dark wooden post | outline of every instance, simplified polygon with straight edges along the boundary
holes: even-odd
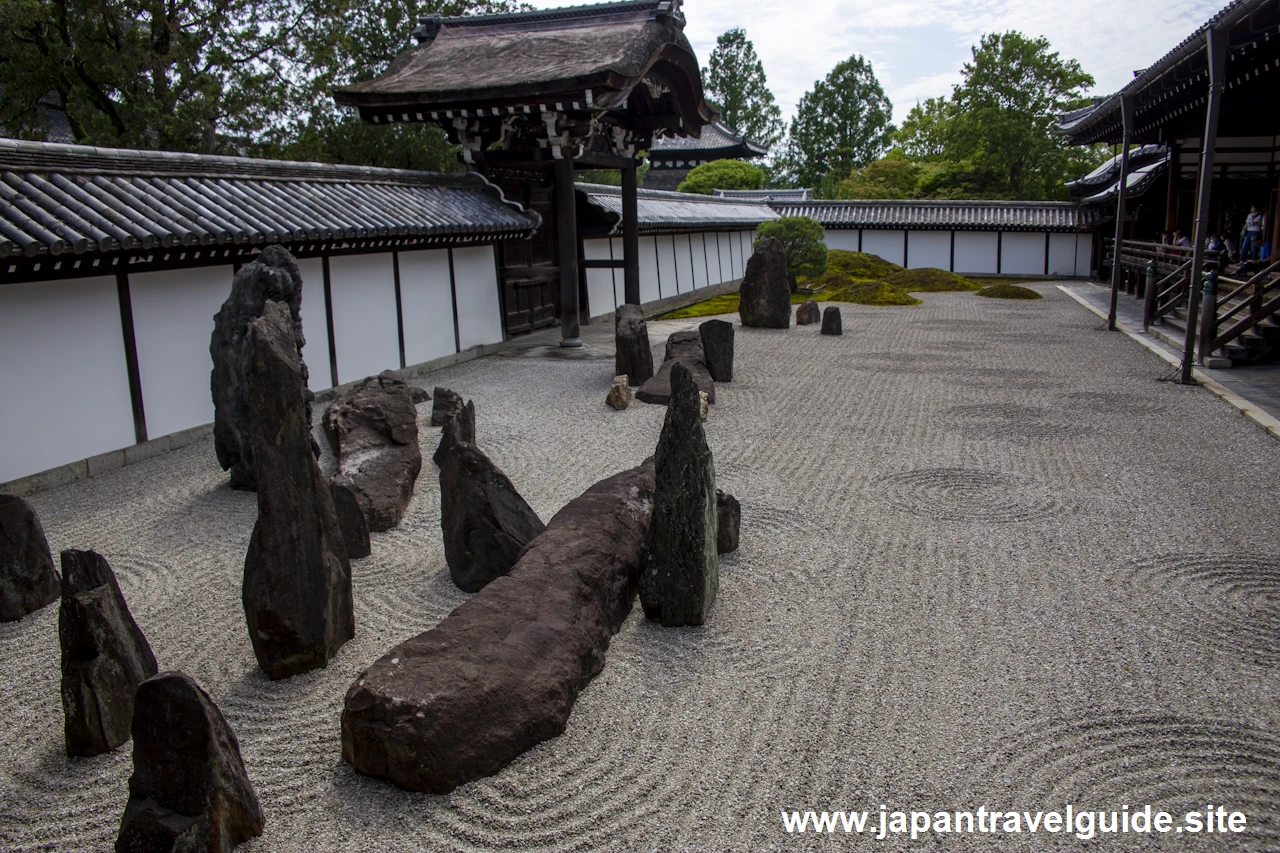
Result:
[[[1213,26],[1207,33],[1207,47],[1209,62],[1209,85],[1204,133],[1201,142],[1202,148],[1199,166],[1194,229],[1192,263],[1188,279],[1189,290],[1183,355],[1180,376],[1181,384],[1191,384],[1197,335],[1197,325],[1209,214],[1209,210],[1221,100],[1225,85],[1225,68],[1228,44],[1225,31]]]
[[[1153,258],[1147,265],[1145,275],[1146,279],[1144,297],[1143,322],[1143,331],[1148,332],[1156,304],[1158,275],[1156,262]]]
[[[581,347],[579,315],[578,235],[576,225],[576,193],[574,183],[573,159],[566,156],[555,161],[554,178],[556,200],[560,286],[560,309],[562,334],[561,347]]]
[[[1121,277],[1121,259],[1126,211],[1127,189],[1127,182],[1129,175],[1129,153],[1134,127],[1134,115],[1132,95],[1121,93],[1121,106],[1123,125],[1120,175],[1118,187],[1114,251],[1111,273],[1111,288],[1108,318],[1108,330],[1116,330],[1117,303]]]
[[[1176,140],[1171,140],[1168,144],[1170,153],[1168,183],[1168,195],[1166,201],[1165,229],[1171,232],[1177,229],[1178,200],[1180,180],[1180,151]]]
[[[623,227],[624,281],[624,299],[626,304],[640,305],[640,294],[639,269],[637,168],[633,160],[630,165],[622,169],[622,188],[621,195]]]

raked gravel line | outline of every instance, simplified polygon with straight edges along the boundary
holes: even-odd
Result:
[[[853,840],[785,834],[780,809],[939,809],[1139,806],[1147,802],[1181,813],[1209,802],[1247,811],[1252,829],[1243,836],[1129,836],[1096,843],[1114,850],[1280,850],[1280,445],[1204,390],[1160,381],[1169,368],[1048,284],[1042,302],[1007,303],[960,294],[927,294],[919,308],[844,307],[844,337],[820,337],[816,325],[783,331],[737,329],[736,382],[720,387],[707,427],[721,486],[742,501],[741,550],[722,561],[721,593],[704,628],[660,629],[634,612],[612,644],[604,672],[582,693],[565,734],[530,751],[499,774],[440,797],[412,794],[354,773],[338,754],[341,699],[354,676],[396,642],[432,626],[467,597],[451,585],[442,555],[436,473],[429,460],[404,523],[373,538],[373,556],[354,563],[357,633],[326,670],[272,684],[256,669],[240,606],[240,571],[255,516],[254,496],[229,490],[208,441],[33,497],[53,548],[94,548],[107,555],[162,667],[183,669],[206,686],[234,728],[267,817],[266,836],[240,848],[250,853],[443,850],[845,850]],[[479,441],[545,519],[596,480],[639,462],[654,448],[664,411],[638,403],[620,414],[604,406],[613,360],[602,352],[585,358],[493,357],[456,366],[426,378],[476,399]],[[105,757],[69,760],[62,754],[56,605],[0,631],[0,851],[109,851],[127,795],[129,746]],[[1079,841],[1040,834],[1021,847],[1004,838],[952,836],[917,842],[891,835],[878,850],[1078,849]],[[420,407],[424,457],[439,438]],[[696,323],[652,323],[655,335]]]

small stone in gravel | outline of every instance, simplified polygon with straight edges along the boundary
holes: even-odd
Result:
[[[431,400],[431,395],[425,389],[410,385],[409,390],[410,396],[415,406],[422,404]]]
[[[371,555],[371,544],[369,530],[362,510],[355,496],[347,486],[335,481],[331,481],[331,489],[337,518],[348,559],[359,559]]]
[[[433,395],[433,402],[431,418],[431,426],[436,427],[443,426],[446,420],[460,413],[463,407],[463,401],[461,395],[447,388],[435,387]]]
[[[144,681],[138,688],[132,722],[134,771],[129,781],[130,794],[115,846],[116,853],[224,853],[263,832],[265,819],[245,770],[236,736],[211,698],[194,680],[181,672],[167,671]]]
[[[707,418],[709,410],[709,399],[707,393],[703,391],[699,391],[699,420],[705,422]]]
[[[653,515],[645,541],[645,559],[640,578],[639,593],[646,616],[667,626],[702,625],[718,591],[717,528],[718,520],[714,464],[698,414],[697,388],[690,371],[678,362],[671,371],[672,394],[655,455],[656,483]]]
[[[674,332],[668,337],[664,361],[659,371],[636,392],[636,398],[647,403],[666,405],[671,395],[671,369],[677,362],[682,363],[691,371],[698,388],[706,392],[710,403],[715,403],[715,386],[704,359],[701,334],[696,331]]]
[[[606,399],[607,404],[615,410],[624,410],[631,404],[632,394],[627,375],[619,375],[614,377],[611,388]]]
[[[245,556],[242,597],[250,638],[259,664],[271,679],[281,679],[324,666],[355,633],[350,566],[329,485],[309,450],[311,435],[302,410],[302,376],[296,350],[291,344],[286,305],[269,301],[262,317],[250,325],[251,364],[249,402],[254,415],[250,423],[259,514]]]
[[[731,382],[733,377],[734,345],[734,328],[732,323],[723,320],[713,319],[703,323],[698,327],[702,342],[704,358],[708,371],[715,382]]]
[[[795,319],[796,325],[807,325],[820,322],[822,317],[821,310],[817,302],[813,299],[809,299],[802,304],[796,311]]]
[[[787,260],[784,245],[776,238],[770,237],[762,240],[756,245],[755,252],[748,261],[740,288],[740,301],[739,312],[743,326],[770,328],[789,328],[791,324],[790,286],[786,271]]]
[[[0,495],[0,622],[16,621],[60,598],[60,579],[53,565],[52,556],[41,523],[33,507],[24,498],[8,495]]]
[[[716,494],[718,524],[717,529],[717,550],[719,554],[729,553],[737,550],[739,543],[740,517],[740,504],[734,496],[717,489]]]
[[[442,467],[447,456],[458,443],[476,444],[476,424],[475,409],[473,401],[468,401],[458,414],[448,417],[442,426],[441,439],[432,457],[433,463],[438,467]]]
[[[413,496],[414,485],[422,466],[416,411],[406,384],[389,370],[374,377],[366,378],[337,400],[325,413],[324,426],[339,462],[335,482],[349,489],[359,504],[369,530],[381,532],[395,527],[403,517]]]
[[[359,772],[388,779],[406,789],[444,794],[463,784],[494,773],[538,743],[562,734],[579,693],[603,667],[611,636],[620,629],[631,608],[653,501],[654,468],[651,461],[599,482],[564,507],[523,553],[510,574],[494,581],[432,629],[398,645],[358,676],[346,694],[341,723],[342,754]]]
[[[840,309],[836,306],[828,306],[823,313],[821,330],[821,334],[826,335],[842,335],[842,320]]]
[[[61,554],[62,571],[59,634],[61,649],[61,691],[64,710],[65,746],[68,755],[90,756],[109,752],[128,740],[134,711],[134,696],[138,685],[158,671],[157,662],[147,641],[131,615],[112,570],[105,558],[93,551],[64,550]]]
[[[640,306],[627,304],[616,307],[615,316],[615,375],[626,375],[632,385],[641,385],[654,375],[653,361],[645,316]]]
[[[478,592],[496,578],[507,574],[515,564],[523,548],[546,527],[516,489],[510,480],[486,455],[473,445],[458,442],[448,454],[440,470],[441,514],[445,556],[454,583],[465,592]]]
[[[230,294],[215,317],[210,349],[213,365],[211,387],[214,406],[214,439],[217,458],[223,470],[231,470],[231,488],[255,490],[250,423],[252,414],[248,401],[250,351],[247,340],[250,323],[260,317],[269,301],[286,304],[290,315],[292,336],[302,376],[306,423],[310,429],[312,393],[307,389],[308,370],[301,356],[305,341],[301,320],[302,278],[296,259],[281,246],[274,245],[264,248],[256,259],[235,273]],[[313,451],[318,455],[319,447],[313,443]]]

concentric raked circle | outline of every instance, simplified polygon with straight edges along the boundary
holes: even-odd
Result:
[[[1064,506],[1052,493],[1027,478],[1005,473],[958,468],[934,468],[909,471],[889,476],[882,481],[881,487],[889,504],[898,509],[921,517],[944,521],[971,521],[991,523],[1009,523],[1037,520],[1063,512]]]

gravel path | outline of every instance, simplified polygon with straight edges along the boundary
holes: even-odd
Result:
[[[1039,285],[1044,301],[1007,303],[960,294],[926,294],[920,308],[843,307],[845,336],[821,338],[816,325],[779,332],[738,328],[736,382],[720,387],[707,427],[721,486],[742,501],[741,550],[722,559],[721,593],[704,628],[667,630],[647,624],[637,608],[611,646],[604,672],[582,693],[565,734],[534,749],[499,774],[441,797],[412,794],[354,773],[339,755],[341,697],[354,676],[396,642],[432,626],[467,597],[451,585],[442,555],[435,469],[428,462],[403,525],[373,538],[373,556],[354,563],[357,633],[326,670],[272,684],[257,670],[240,609],[240,573],[255,514],[254,496],[227,489],[210,441],[34,497],[53,548],[93,548],[107,556],[162,668],[181,668],[206,686],[234,728],[267,817],[266,834],[242,851],[577,850],[849,850],[858,840],[785,834],[781,809],[852,810],[927,809],[1160,806],[1178,814],[1211,803],[1249,814],[1244,835],[1119,836],[1100,842],[1116,850],[1280,850],[1280,445],[1205,391],[1161,381],[1168,368],[1052,287]],[[639,403],[619,414],[604,406],[613,359],[604,352],[582,359],[486,358],[427,377],[476,399],[479,441],[545,519],[596,480],[637,463],[654,448],[664,411]],[[59,689],[56,605],[0,631],[0,851],[109,851],[127,798],[130,747],[91,760],[64,757]],[[882,850],[1079,849],[1078,840],[1041,834],[1015,845],[1008,837],[887,838]],[[424,457],[436,446],[427,406],[420,407]],[[653,323],[655,335],[693,323]]]

